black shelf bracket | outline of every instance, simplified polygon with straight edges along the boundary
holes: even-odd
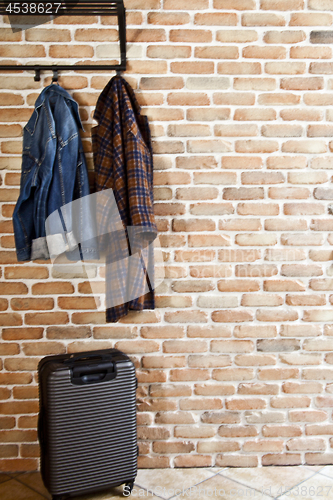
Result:
[[[72,70],[85,71],[100,70],[115,71],[119,74],[126,70],[126,20],[125,15],[126,13],[123,0],[99,0],[96,2],[88,0],[82,0],[78,1],[72,0],[68,0],[65,2],[61,2],[61,6],[55,16],[66,15],[76,16],[80,15],[85,16],[89,15],[114,16],[118,17],[120,52],[120,64],[116,65],[91,64],[61,65],[63,64],[51,65],[30,64],[6,65],[0,65],[0,70],[20,71],[21,70],[31,70],[35,71],[34,81],[40,81],[40,77],[41,71],[53,71],[53,77],[52,81],[57,81],[58,77],[58,71],[65,70]],[[6,11],[6,2],[0,1],[0,14],[9,14]],[[33,16],[46,14],[35,12]],[[16,16],[12,12],[10,16]],[[20,12],[16,15],[22,15]]]

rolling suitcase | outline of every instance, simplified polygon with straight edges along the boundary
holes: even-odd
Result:
[[[38,426],[38,435],[41,451],[41,472],[44,484],[55,500],[98,491],[125,484],[124,495],[128,496],[132,490],[137,471],[136,396],[137,382],[134,365],[125,354],[115,349],[102,350],[44,357],[38,365],[40,407]]]

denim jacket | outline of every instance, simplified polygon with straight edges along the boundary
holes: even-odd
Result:
[[[76,203],[75,217],[73,217],[72,208],[74,200],[89,199],[89,186],[86,162],[79,131],[82,127],[77,104],[66,90],[56,84],[51,84],[43,90],[37,99],[34,112],[24,128],[20,194],[13,215],[13,219],[17,258],[21,261],[49,258],[67,252],[70,260],[80,260],[78,243],[84,239],[86,240],[80,249],[83,254],[89,258],[96,258],[96,247],[93,240],[87,242],[88,237],[82,238],[83,227],[89,234],[89,213],[84,213],[88,206],[85,202],[78,208]]]

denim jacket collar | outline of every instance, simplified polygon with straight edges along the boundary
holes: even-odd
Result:
[[[84,131],[80,117],[79,113],[78,104],[66,90],[59,85],[51,84],[43,89],[43,90],[35,102],[35,109],[33,114],[30,119],[25,128],[28,130],[31,135],[34,133],[35,127],[38,119],[39,109],[45,102],[49,100],[53,93],[58,94],[71,101],[75,118],[79,127]]]

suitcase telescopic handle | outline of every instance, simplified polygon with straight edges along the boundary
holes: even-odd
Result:
[[[84,353],[78,353],[72,354],[69,358],[64,361],[66,364],[70,364],[75,363],[79,361],[90,360],[94,359],[97,360],[110,360],[112,359],[112,355],[108,353],[101,353],[97,351],[96,352]]]
[[[90,383],[96,383],[110,380],[116,377],[116,363],[114,363],[110,354],[90,353],[86,355],[78,354],[68,359],[67,362],[70,366],[71,376],[71,382],[76,385],[82,385]]]

